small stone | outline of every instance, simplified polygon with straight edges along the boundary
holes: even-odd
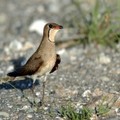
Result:
[[[65,119],[58,116],[54,119],[57,120],[65,120]]]
[[[36,92],[36,96],[40,96],[40,92]]]
[[[43,34],[43,31],[44,25],[48,22],[44,20],[37,20],[33,22],[29,27],[29,31],[32,32],[36,32],[41,35]]]
[[[98,88],[96,88],[92,94],[93,97],[97,97],[102,95],[104,93]]]
[[[107,77],[105,76],[104,76],[100,78],[103,80],[101,81],[107,82],[111,80]]]
[[[37,9],[40,13],[46,12],[45,11],[45,7],[43,5],[39,5]]]
[[[114,104],[115,107],[120,108],[120,96]]]
[[[11,54],[10,53],[10,49],[7,47],[5,47],[4,50],[7,55]]]
[[[13,70],[15,68],[11,65],[7,68],[7,72],[9,72]]]
[[[22,43],[17,40],[13,40],[10,44],[9,47],[10,49],[14,51],[14,50],[18,50],[18,51],[22,49],[23,46]]]
[[[26,106],[22,106],[24,107],[20,110],[25,110],[29,109],[29,106],[25,105]]]
[[[11,105],[7,106],[10,108],[13,108],[13,106]]]
[[[107,64],[111,62],[111,61],[110,57],[103,55],[105,54],[100,54],[99,58],[99,62],[102,64]]]
[[[9,117],[9,113],[2,111],[0,111],[0,116],[7,117]]]
[[[84,91],[84,93],[82,95],[82,97],[90,97],[92,93],[91,92],[90,90],[88,90]]]
[[[4,71],[0,70],[0,75],[3,75]]]
[[[0,24],[4,24],[6,22],[7,18],[7,17],[4,13],[0,13]]]
[[[94,113],[90,119],[91,120],[99,120],[98,116],[95,114]]]
[[[27,114],[27,118],[32,118],[33,116],[31,114]]]
[[[40,102],[40,98],[36,98],[35,96],[34,100],[36,104]]]
[[[48,107],[44,107],[44,109],[45,111],[49,109]]]

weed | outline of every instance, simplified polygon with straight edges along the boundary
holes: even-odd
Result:
[[[72,105],[68,104],[67,106],[62,106],[58,112],[60,117],[63,117],[67,119],[68,120],[90,120],[90,118],[92,114],[91,115],[91,110],[89,108],[85,107],[81,108],[78,110],[75,109]]]
[[[120,42],[120,38],[117,36],[120,36],[120,30],[119,26],[120,18],[119,13],[116,13],[119,15],[116,17],[114,17],[113,13],[120,10],[120,1],[118,0],[117,8],[116,9],[107,5],[104,0],[103,2],[96,0],[96,1],[95,5],[92,10],[87,13],[84,12],[80,6],[81,2],[80,0],[72,0],[72,2],[76,8],[76,11],[79,12],[80,17],[77,16],[72,19],[74,22],[72,23],[79,27],[79,34],[81,34],[81,28],[82,30],[82,34],[85,34],[85,36],[84,40],[79,41],[82,42],[84,44],[94,43],[97,44],[101,44],[103,45],[112,47],[112,48],[116,46],[117,45],[115,44]],[[101,10],[102,5],[104,5],[104,10]],[[85,16],[89,16],[89,20],[87,17]],[[80,22],[81,21],[83,22]]]

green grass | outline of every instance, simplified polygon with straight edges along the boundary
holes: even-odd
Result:
[[[81,108],[78,110],[76,110],[73,106],[72,108],[72,104],[71,106],[70,104],[66,106],[62,106],[58,112],[59,114],[59,116],[66,118],[68,120],[90,120],[90,118],[92,114],[90,113],[92,113],[89,108],[85,107]]]
[[[106,117],[108,116],[110,111],[112,107],[112,105],[110,106],[109,104],[110,100],[109,102],[108,97],[104,96],[100,99],[100,100],[98,104],[96,106],[95,104],[92,106],[87,106],[81,105],[80,107],[76,107],[74,103],[74,106],[73,103],[69,102],[66,103],[66,105],[62,105],[57,111],[57,114],[54,110],[50,111],[50,114],[49,114],[53,120],[56,116],[58,116],[64,119],[65,120],[92,120],[90,119],[94,116],[92,115],[95,115],[102,118],[102,117]],[[93,107],[94,106],[96,107]]]
[[[78,25],[79,29],[81,35],[81,28],[82,30],[82,34],[85,34],[85,38],[82,40],[80,40],[81,43],[86,44],[94,43],[97,44],[101,44],[103,45],[112,47],[112,48],[116,46],[116,44],[120,42],[120,26],[119,28],[120,21],[120,17],[119,13],[120,9],[120,1],[118,0],[117,1],[117,7],[115,6],[111,7],[106,4],[104,0],[104,3],[98,0],[96,0],[96,2],[94,8],[90,11],[86,13],[84,11],[80,6],[81,2],[81,0],[72,0],[72,2],[76,8],[76,11],[79,12],[79,13],[81,17],[79,17],[77,16],[72,19],[74,22],[72,22],[73,26],[77,27]],[[118,13],[117,17],[114,17],[114,12],[118,12],[117,15]],[[104,5],[104,9],[105,10],[101,11],[101,7],[103,7]],[[89,20],[88,20],[86,16],[89,16]],[[80,22],[81,20],[82,22],[82,23]]]

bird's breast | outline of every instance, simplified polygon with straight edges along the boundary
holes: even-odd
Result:
[[[41,76],[51,71],[55,64],[56,59],[56,55],[57,54],[53,55],[52,54],[48,56],[48,55],[45,54],[44,57],[43,65],[38,69],[37,73],[40,77]]]

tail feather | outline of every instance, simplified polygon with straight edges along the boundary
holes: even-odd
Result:
[[[17,72],[15,71],[8,73],[7,76],[14,77],[18,76],[17,75]]]
[[[23,74],[21,70],[23,69],[19,68],[14,71],[7,74],[7,76],[13,77],[22,76]]]

